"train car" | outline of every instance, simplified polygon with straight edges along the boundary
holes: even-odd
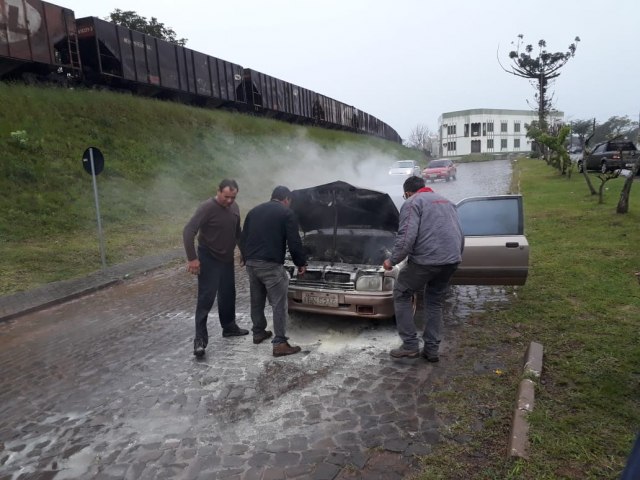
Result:
[[[312,118],[312,100],[314,92],[301,87],[252,69],[245,68],[243,76],[244,82],[244,90],[247,95],[247,103],[254,113],[298,123],[308,123]]]
[[[75,76],[80,75],[81,65],[78,47],[74,11],[39,0],[0,0],[0,79],[40,77],[44,76],[64,78],[68,75]]]
[[[242,80],[242,66],[199,52],[93,17],[84,17],[76,20],[81,55],[83,59],[83,71],[87,82],[108,85],[115,88],[130,90],[138,93],[165,98],[173,98],[204,106],[216,107],[233,105],[244,102],[244,88]]]

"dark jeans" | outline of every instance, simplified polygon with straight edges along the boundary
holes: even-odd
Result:
[[[444,298],[449,285],[450,278],[457,268],[458,264],[434,266],[419,265],[409,261],[400,272],[394,288],[394,307],[398,332],[403,342],[403,348],[409,350],[419,350],[419,342],[413,316],[412,298],[415,293],[424,289],[424,318],[425,328],[423,333],[424,347],[425,351],[432,355],[437,355],[441,338]]]
[[[207,321],[209,312],[212,308],[217,294],[218,298],[218,310],[219,318],[222,329],[235,328],[235,302],[236,294],[235,285],[234,262],[221,262],[211,255],[205,248],[198,247],[198,257],[200,261],[200,272],[198,276],[198,294],[195,318],[195,339],[203,339],[205,347],[208,343]]]
[[[249,277],[250,285],[251,317],[253,325],[252,330],[254,334],[264,332],[267,326],[267,322],[264,312],[267,297],[272,307],[274,335],[273,344],[283,343],[287,341],[286,332],[286,327],[288,303],[287,296],[289,282],[288,276],[282,264],[264,262],[259,265],[247,265],[246,269]]]

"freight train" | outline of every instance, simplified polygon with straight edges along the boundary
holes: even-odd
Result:
[[[401,138],[395,130],[377,118],[361,110],[313,91],[240,65],[141,33],[94,17],[76,18],[73,10],[39,0],[0,0],[0,79],[46,79],[65,83],[80,83],[89,87],[106,88],[212,108],[225,108],[252,113],[291,122],[345,130],[379,137],[401,143]]]

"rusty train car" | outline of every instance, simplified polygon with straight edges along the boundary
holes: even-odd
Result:
[[[0,0],[0,79],[28,79],[47,80],[60,83],[79,82],[88,86],[130,91],[137,94],[178,101],[210,108],[227,108],[243,112],[249,112],[290,122],[340,129],[374,136],[401,143],[401,138],[393,128],[366,112],[316,92],[243,66],[114,24],[95,17],[76,18],[72,10],[40,0]]]

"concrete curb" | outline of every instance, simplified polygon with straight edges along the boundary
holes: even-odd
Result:
[[[511,431],[508,448],[508,455],[528,459],[529,443],[528,435],[529,429],[527,418],[528,413],[532,412],[534,407],[535,383],[531,378],[539,379],[542,371],[543,349],[542,344],[535,342],[531,342],[525,354],[523,369],[523,378],[520,383],[517,394],[516,405],[514,411]]]
[[[115,265],[80,278],[50,283],[32,290],[20,292],[10,295],[0,297],[0,322],[5,321],[91,293],[129,278],[161,267],[173,261],[184,257],[184,249],[178,248],[164,253],[143,257],[127,263]]]

